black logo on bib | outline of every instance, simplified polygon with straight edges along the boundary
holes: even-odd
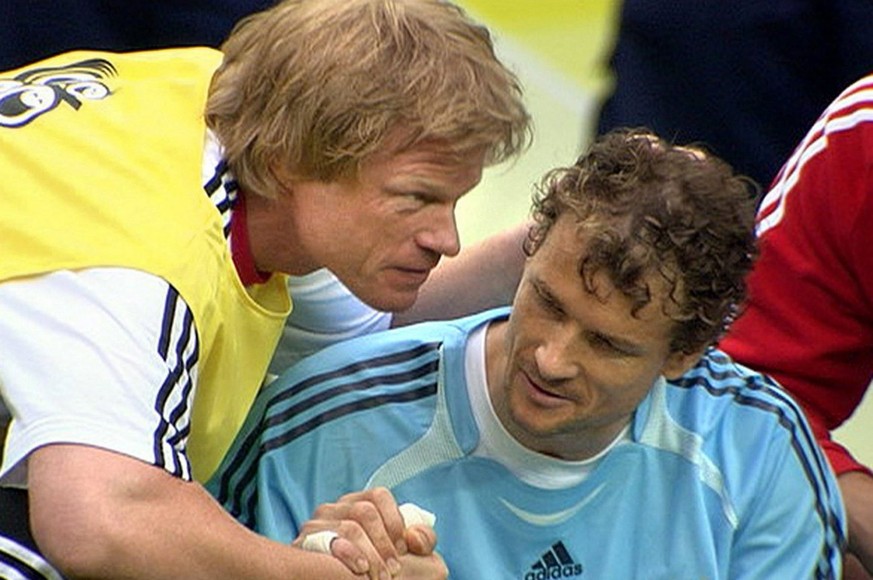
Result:
[[[76,109],[80,108],[84,100],[102,100],[112,93],[103,80],[116,74],[116,69],[110,62],[104,59],[95,58],[78,62],[67,66],[35,68],[21,73],[12,79],[0,79],[0,126],[9,127],[22,127],[43,114],[53,109],[63,102]]]

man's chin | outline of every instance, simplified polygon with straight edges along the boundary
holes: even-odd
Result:
[[[374,292],[374,296],[359,296],[359,298],[371,307],[377,310],[385,312],[399,313],[409,309],[413,306],[418,296],[418,288],[411,290],[399,291],[395,289],[391,289],[380,292]]]

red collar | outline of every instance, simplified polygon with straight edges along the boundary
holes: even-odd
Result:
[[[270,273],[261,272],[256,268],[251,251],[247,225],[245,195],[243,191],[239,190],[234,204],[231,219],[231,248],[232,258],[239,277],[244,286],[265,283],[270,277]]]

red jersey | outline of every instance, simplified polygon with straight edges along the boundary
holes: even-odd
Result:
[[[802,403],[836,473],[864,469],[843,447],[830,439],[830,431],[842,424],[858,406],[873,377],[873,74],[848,87],[822,114],[779,173],[761,205],[757,223],[761,255],[749,279],[749,302],[746,312],[738,319],[719,346],[745,365],[773,376]]]

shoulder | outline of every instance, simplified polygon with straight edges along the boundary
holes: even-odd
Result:
[[[691,434],[702,452],[717,465],[747,466],[771,459],[775,462],[781,462],[787,454],[793,456],[799,465],[818,462],[818,452],[813,434],[799,405],[787,391],[771,378],[735,362],[725,352],[711,348],[693,368],[680,378],[666,383],[662,412],[677,430]]]
[[[486,320],[488,316],[448,321],[430,322],[379,332],[338,343],[301,360],[260,391],[236,440],[209,486],[223,503],[234,493],[236,473],[246,472],[247,468],[262,470],[276,464],[286,471],[292,463],[298,477],[309,477],[332,487],[349,475],[347,470],[333,478],[329,475],[348,466],[332,455],[329,461],[322,457],[325,445],[338,440],[346,442],[338,453],[360,468],[362,462],[375,465],[402,450],[425,433],[433,423],[443,366],[462,366],[466,337],[471,330]],[[381,445],[371,445],[376,439]]]
[[[304,359],[290,368],[268,388],[275,390],[285,389],[287,385],[315,378],[326,373],[332,376],[371,372],[378,373],[380,368],[398,364],[402,361],[438,356],[441,349],[453,353],[462,350],[470,333],[479,326],[503,315],[505,309],[498,309],[468,317],[452,320],[424,322],[360,336],[331,345]]]
[[[716,426],[731,415],[739,413],[749,416],[749,420],[776,428],[787,428],[786,419],[791,423],[802,422],[802,412],[790,394],[768,376],[752,370],[736,362],[723,351],[713,348],[707,351],[697,364],[681,377],[667,383],[672,409],[677,412],[680,420],[694,422],[698,428],[706,429],[706,422]]]
[[[691,371],[668,386],[673,395],[668,403],[669,413],[685,430],[684,445],[676,448],[700,470],[701,480],[719,495],[723,512],[737,532],[737,545],[751,547],[742,557],[751,562],[776,525],[783,536],[771,547],[790,566],[792,561],[822,569],[835,564],[833,555],[841,551],[846,537],[845,519],[836,478],[817,443],[801,409],[788,393],[770,378],[736,363],[727,354],[712,348]]]
[[[690,447],[720,470],[726,486],[734,491],[764,489],[773,481],[786,477],[805,487],[830,486],[832,475],[819,449],[812,431],[801,408],[791,395],[771,378],[737,363],[721,350],[710,349],[693,369],[678,379],[667,383],[663,412],[668,422],[684,435],[686,443],[693,442]]]
[[[819,514],[835,508],[825,506],[836,498],[836,482],[798,403],[774,380],[735,362],[719,349],[710,349],[692,369],[681,378],[667,383],[661,420],[672,426],[659,431],[673,433],[673,450],[709,470],[708,481],[717,481],[739,513],[744,513],[764,497],[770,497],[775,488],[780,490],[782,504],[787,501],[808,501]],[[656,441],[670,445],[671,437],[662,435]]]
[[[456,320],[426,322],[365,335],[329,346],[302,360],[288,369],[259,394],[259,404],[271,407],[279,400],[309,398],[320,392],[357,392],[359,397],[379,392],[397,392],[433,380],[435,388],[438,369],[449,358],[453,363],[462,360],[466,340],[470,332],[482,324],[503,315],[504,310],[500,309]]]

